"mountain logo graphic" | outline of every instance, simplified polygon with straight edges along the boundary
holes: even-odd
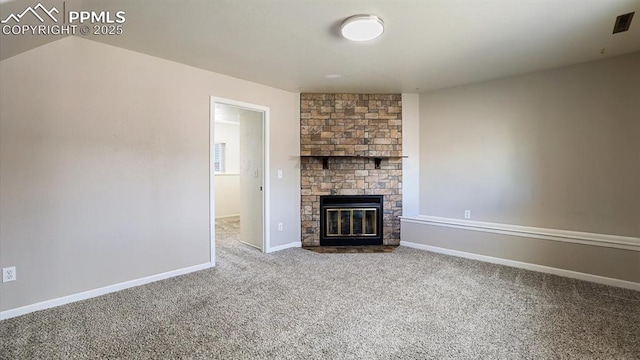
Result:
[[[52,20],[57,23],[58,21],[54,15],[59,13],[58,9],[54,7],[51,8],[51,10],[47,10],[40,2],[36,6],[32,7],[27,7],[22,13],[16,14],[11,14],[5,19],[0,22],[3,24],[5,24],[12,20],[19,23],[26,14],[30,13],[38,19],[41,23],[45,23],[45,16],[47,16]],[[40,10],[40,15],[38,11],[38,10]]]

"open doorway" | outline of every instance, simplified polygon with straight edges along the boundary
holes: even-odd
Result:
[[[267,213],[268,175],[266,133],[269,109],[261,106],[212,97],[211,102],[210,166],[211,186],[211,262],[215,262],[216,232],[217,225],[226,232],[225,241],[229,235],[238,241],[264,252],[268,249]],[[237,234],[228,234],[229,231],[237,231]]]

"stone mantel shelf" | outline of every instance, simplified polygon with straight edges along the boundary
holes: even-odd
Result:
[[[383,159],[395,159],[408,158],[408,156],[387,156],[365,155],[301,155],[300,158],[318,158],[322,159],[323,163],[323,169],[328,169],[328,158],[357,158],[370,159],[374,159],[376,169],[380,169],[380,164]]]

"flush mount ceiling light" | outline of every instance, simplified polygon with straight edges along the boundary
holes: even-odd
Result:
[[[384,22],[378,17],[374,15],[355,15],[345,19],[341,26],[341,33],[346,39],[359,42],[372,40],[380,36],[384,31]]]

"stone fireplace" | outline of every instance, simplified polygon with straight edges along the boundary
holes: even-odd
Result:
[[[402,105],[400,94],[304,94],[300,96],[301,120],[301,198],[302,246],[371,244],[398,245],[400,240],[400,217],[402,209]],[[321,211],[321,203],[331,199],[344,202],[348,207],[332,206],[331,211]],[[359,202],[358,198],[364,199],[368,196],[379,199],[380,207],[375,207],[371,201]],[[377,232],[372,229],[375,214]]]

